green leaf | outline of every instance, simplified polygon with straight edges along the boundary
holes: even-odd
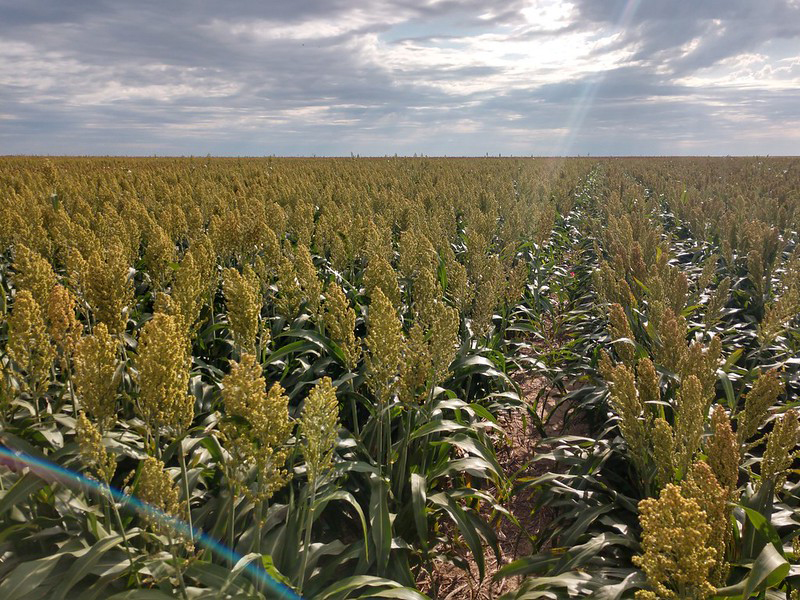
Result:
[[[42,558],[23,563],[15,568],[0,585],[0,598],[6,598],[11,599],[21,597],[35,590],[47,577],[55,567],[59,559],[62,558],[63,554],[59,553]]]
[[[592,600],[621,600],[625,592],[630,589],[643,587],[646,583],[646,579],[643,573],[637,570],[627,575],[623,581],[617,584],[604,586],[595,592],[591,597]]]
[[[331,501],[338,500],[344,501],[350,504],[356,511],[361,521],[365,547],[366,559],[369,560],[368,551],[368,534],[367,525],[364,513],[360,505],[351,493],[343,489],[340,489],[324,495],[319,498],[312,504],[316,515],[317,509]]]
[[[745,506],[742,507],[746,514],[748,519],[759,533],[770,542],[778,548],[782,547],[782,543],[779,534],[766,517],[756,510]]]
[[[462,459],[450,460],[443,464],[438,468],[430,471],[427,478],[431,481],[446,475],[460,475],[465,472],[473,476],[483,478],[490,479],[492,474],[496,474],[491,464],[482,458],[478,457],[471,457]]]
[[[445,440],[450,444],[459,448],[464,451],[478,456],[482,458],[493,467],[494,472],[498,475],[503,474],[503,469],[497,461],[493,451],[473,438],[462,434],[459,434]]]
[[[262,565],[267,574],[276,581],[284,585],[288,588],[294,590],[294,589],[290,580],[280,572],[274,564],[271,555],[264,555],[262,558]]]
[[[123,540],[122,536],[116,535],[102,539],[95,543],[88,552],[76,560],[63,577],[67,580],[58,586],[57,591],[52,595],[52,600],[59,600],[65,597],[70,590],[83,579],[90,574],[93,568],[106,552],[121,544]],[[129,540],[136,535],[129,535]]]
[[[741,348],[737,348],[728,356],[722,368],[722,370],[726,372],[729,371],[732,366],[736,364],[743,353],[745,349]]]
[[[770,531],[769,519],[772,513],[774,490],[774,483],[766,479],[755,494],[743,498],[739,506],[744,509],[747,516],[747,520],[744,525],[742,536],[741,556],[745,559],[754,559],[770,538],[774,538]],[[749,508],[756,512],[761,518],[745,509]]]
[[[475,413],[477,415],[486,420],[491,422],[496,423],[497,421],[496,417],[489,412],[486,408],[480,405],[472,402],[469,406]],[[489,397],[498,397],[501,395],[497,394]]]
[[[347,361],[340,347],[327,338],[312,330],[302,329],[294,329],[280,333],[276,338],[277,339],[284,337],[290,337],[303,339],[315,344],[318,349],[327,351],[328,354],[334,357],[342,365],[346,365]],[[272,361],[272,357],[270,357],[270,362]]]
[[[754,591],[775,586],[781,583],[789,573],[790,565],[786,560],[771,544],[767,544],[761,552],[754,563],[751,571],[745,582],[743,598],[750,598]]]
[[[444,421],[431,421],[416,429],[412,434],[409,439],[412,440],[443,431],[450,432],[466,431],[466,427],[455,422],[443,420]]]
[[[156,589],[135,589],[119,593],[109,597],[108,600],[166,600],[164,599],[174,600],[175,597]]]
[[[410,600],[426,600],[428,597],[413,589],[406,587],[399,588],[395,588],[370,593],[366,595],[359,596],[359,599],[367,600],[373,598],[386,598]]]
[[[471,551],[474,559],[478,567],[480,580],[483,580],[485,573],[485,564],[483,550],[478,532],[466,516],[463,509],[450,497],[445,492],[440,492],[429,498],[430,501],[444,510],[456,525]]]
[[[20,502],[27,500],[33,493],[46,486],[46,482],[32,472],[29,472],[16,482],[0,499],[0,516],[8,510],[15,506]]]
[[[300,353],[306,350],[315,350],[319,348],[316,344],[306,341],[299,341],[291,342],[274,351],[265,362],[264,367],[275,362],[284,357],[294,353]]]
[[[428,531],[426,511],[427,496],[426,489],[426,480],[424,476],[417,473],[411,473],[411,490],[412,508],[417,534],[423,547],[427,550],[428,542]]]
[[[376,551],[376,559],[379,572],[383,572],[388,564],[392,541],[391,520],[388,505],[389,486],[384,478],[374,475],[370,475],[370,518],[371,532]]]
[[[717,370],[717,378],[722,384],[728,406],[728,408],[735,413],[737,405],[732,383],[727,373],[721,370]]]
[[[400,584],[394,581],[378,577],[366,575],[348,577],[331,585],[320,592],[315,596],[315,600],[343,600],[350,597],[350,593],[358,591],[365,587],[376,588],[401,588]],[[374,592],[369,595],[360,597],[375,597]],[[417,598],[424,598],[424,596],[417,596]]]

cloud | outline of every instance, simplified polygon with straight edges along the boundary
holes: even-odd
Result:
[[[0,145],[10,153],[237,154],[385,154],[422,152],[430,154],[679,153],[800,153],[800,4],[791,0],[625,1],[481,0],[368,0],[358,3],[342,0],[187,2],[84,0],[80,3],[0,0]]]

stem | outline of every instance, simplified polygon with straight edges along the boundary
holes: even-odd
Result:
[[[101,504],[103,504],[103,509],[105,521],[109,524],[109,530],[110,528],[111,516],[109,508],[109,503],[107,500]]]
[[[266,502],[262,501],[259,501],[256,506],[256,531],[253,545],[254,545],[253,551],[262,556],[262,534],[263,516],[265,512],[265,508]],[[258,578],[255,583],[256,591],[261,594],[262,588],[262,579]]]
[[[212,343],[216,336],[216,330],[214,329],[215,323],[215,314],[214,301],[215,297],[216,289],[214,289],[209,292],[210,298],[209,304],[210,310],[210,320],[212,328]]]
[[[182,441],[178,450],[181,470],[184,487],[184,493],[186,501],[187,516],[187,520],[189,527],[191,544],[194,545],[194,534],[191,510],[191,501],[185,457],[183,450]]]
[[[433,397],[434,385],[430,384],[428,391],[428,398],[424,405],[423,414],[421,422],[426,423],[430,421],[431,414],[430,407]],[[422,464],[420,472],[424,474],[427,473],[427,466],[429,451],[423,451],[422,456]],[[424,448],[427,447],[426,441],[428,437],[427,435],[421,438],[417,444]]]
[[[312,491],[309,500],[309,507],[307,517],[306,516],[307,521],[304,533],[303,556],[300,574],[301,582],[300,588],[302,591],[305,587],[306,581],[306,573],[310,548],[312,528],[313,528],[314,502],[316,495],[317,483],[317,479],[315,476],[312,485]]]
[[[406,423],[400,454],[400,467],[397,478],[398,484],[398,488],[396,492],[396,500],[399,506],[401,503],[406,481],[405,474],[412,418],[412,410],[415,406],[410,403],[407,408]]]
[[[138,575],[138,571],[135,570],[133,558],[126,532],[117,505],[112,496],[109,483],[106,481],[106,491],[111,500],[111,504],[120,533],[123,539],[124,547],[130,563],[130,570],[136,582],[137,587],[139,587],[140,583]]]
[[[260,499],[255,502],[255,521],[256,529],[254,538],[251,543],[251,551],[260,554],[261,544],[261,537],[264,501]],[[257,490],[260,492],[262,488],[262,475],[259,469],[257,477]]]
[[[41,422],[41,419],[39,407],[39,395],[36,391],[32,396],[33,404],[35,413],[35,417],[37,422]]]
[[[386,413],[384,417],[386,422],[384,428],[385,442],[386,458],[385,456],[386,473],[388,477],[391,477],[392,438],[391,425],[391,407],[388,401],[387,401],[384,412]]]
[[[181,592],[181,597],[185,600],[189,600],[182,572],[176,550],[176,546],[172,539],[172,535],[168,534],[168,539],[173,560],[173,564],[176,571],[177,576]]]
[[[67,381],[69,388],[70,398],[72,406],[73,416],[76,420],[78,416],[77,411],[77,405],[72,382],[72,371],[71,366],[67,362]]]
[[[262,531],[263,527],[264,501],[258,501],[256,508],[256,534],[253,543],[253,551],[259,554],[261,554]]]
[[[233,486],[234,485],[230,484],[229,494],[230,492],[229,512],[228,537],[228,548],[230,553],[229,558],[230,566],[233,567],[235,563],[234,558],[235,550],[234,545],[235,537],[234,533],[235,519],[235,498]]]
[[[383,402],[379,400],[377,420],[378,420],[377,435],[378,440],[376,458],[377,466],[383,475],[384,452],[383,449],[384,437],[383,430],[384,426],[383,417]]]
[[[349,395],[349,400],[352,417],[353,425],[353,429],[354,437],[360,440],[360,429],[357,416],[357,408],[355,399],[353,395]]]

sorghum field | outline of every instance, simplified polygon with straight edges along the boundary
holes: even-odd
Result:
[[[798,396],[800,389],[800,158],[558,159],[261,159],[3,158],[0,166],[0,599],[403,598],[800,599],[800,494]]]

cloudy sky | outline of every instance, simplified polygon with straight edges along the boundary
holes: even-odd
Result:
[[[800,154],[800,0],[409,0],[135,0],[0,0],[0,153],[71,154],[380,155],[422,153],[431,155],[698,154]]]

